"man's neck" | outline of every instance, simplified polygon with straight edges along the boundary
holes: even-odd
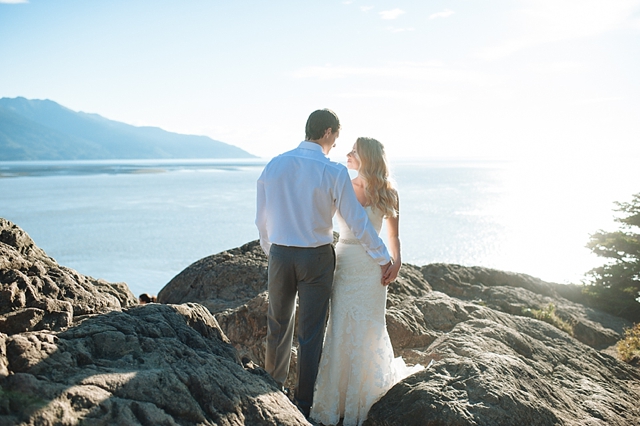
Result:
[[[323,144],[323,139],[311,140],[307,139],[306,141],[314,143],[318,145],[322,148],[324,154],[327,155],[328,155],[333,145],[327,146],[327,144]]]

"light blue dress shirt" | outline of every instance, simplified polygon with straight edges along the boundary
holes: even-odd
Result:
[[[257,182],[257,207],[256,224],[259,231],[261,247],[268,256],[271,244],[299,247],[316,247],[332,243],[333,239],[333,215],[338,211],[367,252],[378,264],[383,265],[391,261],[386,247],[369,220],[364,209],[357,200],[347,169],[344,165],[329,160],[324,154],[320,145],[304,140],[297,148],[273,158],[266,166]]]

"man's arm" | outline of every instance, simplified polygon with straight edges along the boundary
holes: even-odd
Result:
[[[269,254],[271,244],[269,240],[267,229],[267,222],[266,199],[263,177],[265,172],[263,172],[257,182],[256,219],[255,223],[259,232],[260,244],[267,257]]]
[[[358,201],[346,168],[343,168],[340,172],[336,184],[336,207],[353,233],[358,239],[369,255],[380,265],[387,265],[390,261],[390,256],[384,243],[369,220],[365,210]]]

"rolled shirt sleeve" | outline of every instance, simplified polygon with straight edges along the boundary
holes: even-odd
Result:
[[[260,244],[265,254],[268,256],[269,254],[271,244],[269,240],[267,225],[266,196],[263,178],[264,172],[257,181],[256,218],[255,223],[259,232],[259,238]]]

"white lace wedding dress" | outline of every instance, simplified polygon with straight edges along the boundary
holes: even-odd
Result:
[[[394,359],[394,353],[386,328],[385,316],[387,288],[381,284],[381,268],[366,252],[352,233],[342,218],[338,214],[337,218],[340,230],[340,239],[336,247],[337,260],[329,318],[310,417],[323,425],[336,425],[342,417],[344,426],[359,425],[364,421],[371,406],[396,383],[405,377],[424,368],[419,365],[409,368],[400,357]],[[371,222],[379,233],[383,219],[380,213],[367,206],[366,210]]]

